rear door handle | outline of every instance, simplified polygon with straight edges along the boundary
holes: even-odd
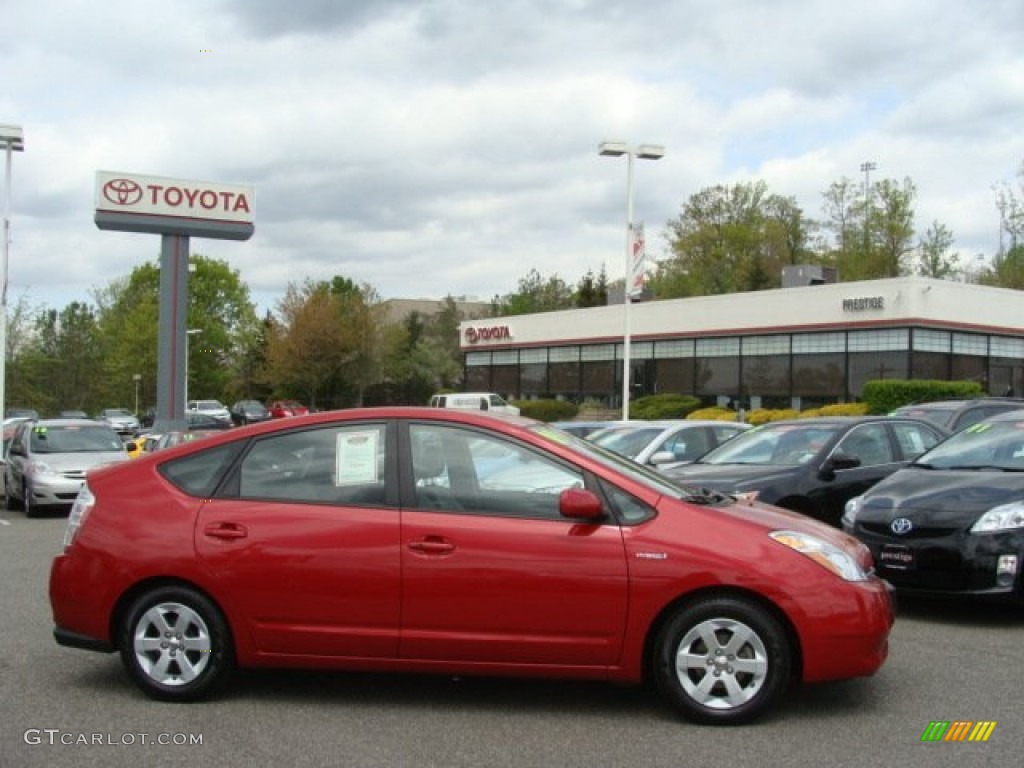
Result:
[[[204,535],[214,538],[225,540],[231,540],[245,538],[248,532],[246,527],[239,524],[227,522],[208,523],[204,529]]]

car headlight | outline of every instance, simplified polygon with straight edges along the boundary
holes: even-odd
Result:
[[[51,466],[44,462],[40,461],[33,461],[30,465],[30,467],[32,474],[42,476],[53,476],[58,474]]]
[[[985,533],[1024,528],[1024,502],[1016,501],[1008,504],[998,506],[991,509],[979,518],[970,529],[970,533]]]
[[[847,501],[844,507],[844,512],[841,519],[841,523],[844,527],[848,527],[852,528],[856,522],[856,518],[863,505],[863,496],[858,496],[852,498]]]
[[[781,530],[772,532],[770,535],[773,540],[809,558],[846,581],[864,581],[869,578],[868,574],[849,553],[827,542],[812,535],[794,531]]]

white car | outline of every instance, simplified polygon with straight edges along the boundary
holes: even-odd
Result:
[[[748,424],[737,422],[710,420],[679,420],[645,421],[635,420],[616,423],[588,435],[587,440],[646,465],[657,467],[691,462],[732,437],[750,428]]]
[[[133,437],[138,434],[141,427],[139,420],[132,412],[125,408],[110,408],[100,411],[98,419],[110,425],[119,435]]]
[[[4,488],[6,509],[24,508],[26,517],[34,517],[41,508],[70,508],[74,502],[89,470],[129,459],[124,444],[110,425],[100,421],[77,419],[49,419],[21,423],[17,428],[8,450]]]
[[[230,424],[232,423],[230,412],[226,405],[217,400],[211,399],[204,400],[192,400],[187,403],[186,411],[194,413],[198,413],[210,416]]]

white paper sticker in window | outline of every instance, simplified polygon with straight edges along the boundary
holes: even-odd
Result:
[[[338,486],[345,485],[374,483],[379,482],[378,465],[377,457],[378,453],[379,432],[375,430],[348,432],[340,433],[337,437],[336,462],[336,482]]]

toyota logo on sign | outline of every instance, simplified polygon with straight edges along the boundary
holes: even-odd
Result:
[[[897,535],[905,535],[910,533],[913,528],[913,524],[911,520],[903,516],[892,521],[890,527],[893,533]]]
[[[120,178],[108,181],[102,188],[103,195],[110,203],[121,206],[131,206],[136,204],[142,199],[143,193],[142,187],[133,180]]]

